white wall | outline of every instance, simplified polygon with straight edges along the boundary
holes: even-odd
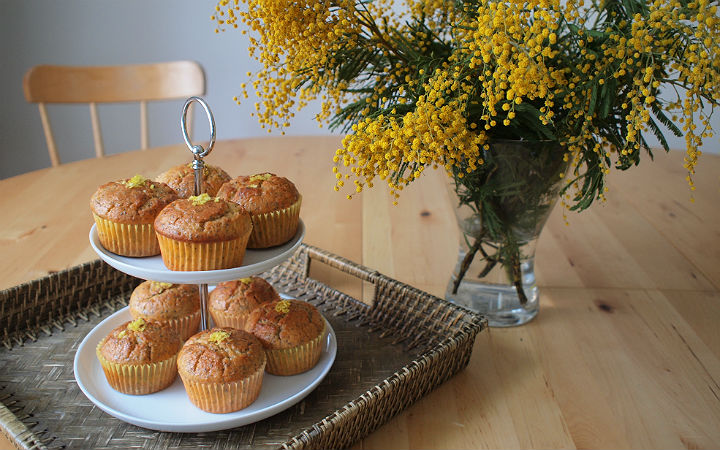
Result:
[[[200,62],[206,70],[207,88],[206,99],[214,112],[218,139],[268,135],[249,114],[254,109],[252,97],[239,107],[231,98],[239,93],[247,71],[257,69],[258,65],[247,56],[247,40],[237,29],[215,34],[215,23],[210,20],[216,0],[0,0],[0,40],[2,44],[0,80],[3,95],[0,112],[0,179],[50,165],[37,107],[24,101],[21,78],[29,68],[38,64],[107,65],[191,59]],[[61,158],[65,162],[94,156],[89,116],[86,106],[48,106]],[[139,117],[136,109],[126,104],[99,107],[107,154],[139,148]],[[150,146],[182,143],[179,121],[182,102],[166,102],[150,106]],[[320,107],[312,104],[296,116],[287,135],[328,134],[327,128],[320,129],[311,117]],[[208,131],[199,113],[196,128],[198,140]],[[684,139],[668,136],[672,148],[684,148]],[[705,151],[718,152],[718,137],[706,143]],[[720,132],[720,113],[713,118],[714,128]]]

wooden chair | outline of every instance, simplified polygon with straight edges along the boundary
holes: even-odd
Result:
[[[53,167],[61,164],[45,104],[49,103],[89,103],[96,156],[101,158],[104,154],[102,134],[96,104],[101,103],[140,102],[141,148],[146,150],[148,143],[147,101],[183,99],[193,96],[200,96],[205,94],[205,78],[203,68],[197,63],[190,60],[151,64],[111,66],[70,66],[40,65],[32,68],[24,75],[23,86],[26,100],[38,105],[50,157]],[[191,111],[188,111],[188,124],[192,123]]]

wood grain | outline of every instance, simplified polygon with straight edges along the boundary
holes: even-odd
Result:
[[[537,319],[521,328],[491,329],[478,337],[469,367],[352,448],[714,448],[720,443],[720,209],[720,156],[703,155],[698,169],[694,204],[686,184],[681,152],[670,152],[623,173],[611,173],[609,199],[580,214],[568,213],[569,226],[564,224],[562,208],[555,209],[539,241],[536,272],[541,290],[541,312]],[[307,227],[306,241],[442,297],[456,257],[458,235],[445,190],[445,174],[431,171],[403,194],[395,207],[381,185],[350,199],[334,192],[330,158],[341,139],[333,137],[299,137],[220,141],[207,162],[222,166],[233,176],[269,170],[294,180],[303,194],[302,217]],[[91,223],[87,200],[100,183],[141,173],[151,176],[190,159],[187,149],[177,146],[120,154],[39,171],[0,181],[3,226],[0,230],[0,250],[4,256],[0,282],[2,289],[95,258],[86,237]],[[357,295],[372,296],[331,271],[318,266],[314,274]]]

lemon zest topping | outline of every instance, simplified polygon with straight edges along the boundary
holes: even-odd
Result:
[[[263,173],[265,174],[258,174],[251,176],[249,180],[250,182],[259,181],[265,181],[271,178],[273,174],[267,173]]]
[[[192,203],[195,206],[202,205],[212,200],[216,202],[220,199],[216,197],[214,198],[209,195],[210,194],[204,193],[197,196],[191,196],[188,198]]]
[[[252,282],[252,278],[251,277],[247,277],[245,278],[241,278],[239,281],[245,284],[250,284]]]
[[[121,339],[125,337],[127,334],[127,330],[124,330],[119,333],[118,333],[117,337]]]
[[[137,319],[131,322],[126,326],[127,330],[131,330],[137,332],[141,332],[145,330],[146,324],[145,320],[142,318],[137,318]]]
[[[289,313],[290,309],[290,305],[291,303],[287,300],[281,300],[276,304],[275,308],[276,312],[277,312],[285,314]]]
[[[147,180],[148,179],[143,176],[138,174],[127,180],[121,182],[121,185],[122,184],[129,188],[138,187],[143,186]]]
[[[160,282],[152,281],[150,286],[152,290],[161,293],[168,289],[172,287],[173,285],[172,283]]]
[[[229,338],[231,334],[227,332],[222,330],[216,330],[211,333],[208,338],[210,342],[217,344]]]
[[[252,188],[256,188],[259,186],[256,184],[250,184],[246,186],[248,186],[248,187]]]

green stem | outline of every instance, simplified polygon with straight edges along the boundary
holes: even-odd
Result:
[[[354,10],[358,13],[356,16],[359,22],[367,28],[369,29],[371,36],[373,36],[377,39],[378,43],[402,61],[407,61],[405,57],[392,45],[387,41],[375,22],[371,14],[363,4],[364,13],[357,9]]]
[[[487,261],[485,268],[479,273],[478,278],[484,278],[495,266],[499,262],[497,255],[490,257],[484,250],[481,245],[479,249],[484,259]]]
[[[525,293],[522,283],[522,275],[520,259],[520,249],[515,243],[514,237],[510,236],[513,232],[509,230],[506,235],[506,241],[508,244],[512,242],[509,251],[509,255],[506,256],[506,261],[505,261],[509,277],[509,278],[514,286],[516,291],[521,305],[524,305],[529,301]]]
[[[481,244],[481,238],[477,238],[465,256],[462,262],[457,276],[455,280],[453,285],[453,289],[452,293],[456,294],[460,284],[466,273],[476,254],[480,248]]]

